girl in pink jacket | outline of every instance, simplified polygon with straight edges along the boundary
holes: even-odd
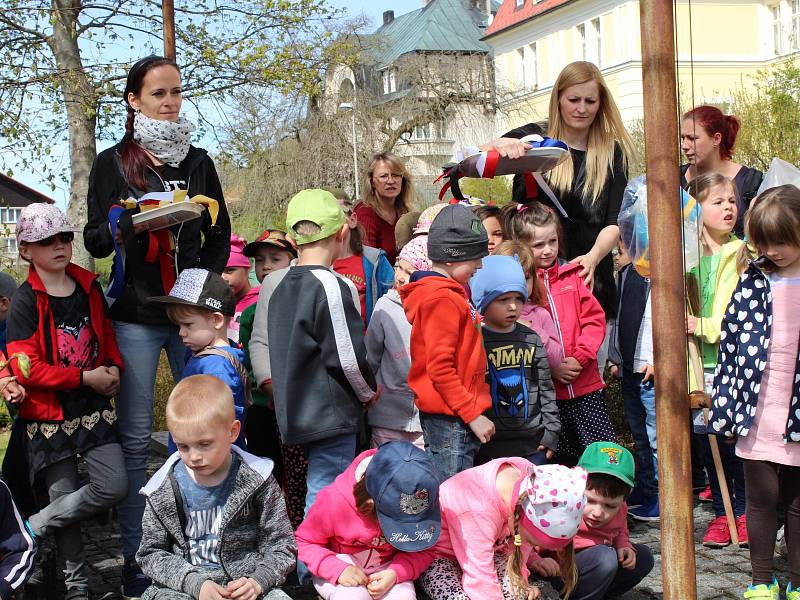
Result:
[[[563,351],[559,364],[551,368],[562,427],[557,454],[560,462],[575,464],[587,446],[596,441],[614,441],[616,436],[609,418],[604,390],[605,386],[598,365],[598,352],[604,340],[606,328],[606,316],[599,302],[580,275],[583,266],[576,262],[560,264],[559,259],[560,224],[554,212],[540,203],[506,205],[503,210],[503,225],[507,235],[526,244],[530,247],[537,273],[543,285],[543,303],[552,317]]]
[[[528,298],[521,311],[519,321],[536,332],[542,341],[548,356],[548,365],[551,370],[559,366],[564,355],[560,340],[552,317],[548,311],[543,305],[544,287],[538,276],[532,253],[528,246],[521,242],[511,240],[500,243],[495,249],[493,254],[517,257],[525,273],[528,290]]]
[[[567,598],[576,581],[572,540],[581,522],[585,501],[586,472],[578,467],[572,469],[559,465],[534,466],[524,458],[500,458],[462,472],[441,483],[440,491],[442,534],[435,548],[437,558],[419,580],[428,596],[437,600],[509,600],[524,597],[534,600],[540,596],[539,589],[528,584],[530,573],[528,565],[534,566],[539,574],[545,571],[536,564],[549,560],[540,558],[534,547],[559,552],[561,572],[548,575],[560,575],[565,583],[564,593]]]
[[[424,451],[407,442],[395,441],[361,453],[345,471],[332,484],[321,491],[305,519],[295,533],[298,545],[298,559],[307,565],[318,593],[324,600],[370,600],[377,598],[388,600],[415,600],[414,580],[429,566],[434,556],[432,548],[439,538],[441,525],[438,497],[439,486],[432,462]]]

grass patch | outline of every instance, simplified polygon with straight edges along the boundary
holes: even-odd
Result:
[[[170,366],[165,352],[162,351],[160,358],[156,375],[153,414],[153,431],[166,431],[165,412],[165,408],[167,400],[175,384],[174,383]]]

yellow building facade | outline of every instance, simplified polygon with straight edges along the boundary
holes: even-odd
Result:
[[[561,69],[573,60],[593,61],[601,69],[626,123],[633,123],[643,117],[641,45],[639,2],[611,0],[505,0],[483,39],[493,47],[499,110],[496,124],[498,133],[528,122],[546,119],[552,86]],[[676,19],[680,107],[683,112],[696,104],[708,103],[733,112],[732,97],[736,88],[749,85],[753,74],[797,52],[800,39],[800,0],[691,0],[677,0]]]

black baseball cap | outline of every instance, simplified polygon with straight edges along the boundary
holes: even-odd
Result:
[[[220,313],[226,316],[233,316],[236,311],[236,301],[232,290],[228,284],[219,274],[201,268],[191,268],[182,270],[168,296],[157,296],[148,298],[148,303],[154,303],[193,306]]]

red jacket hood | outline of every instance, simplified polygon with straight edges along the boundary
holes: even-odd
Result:
[[[450,294],[454,293],[468,301],[469,299],[463,286],[454,280],[444,276],[430,275],[401,287],[399,291],[403,306],[410,324],[412,325],[420,307],[431,299],[444,297]]]

